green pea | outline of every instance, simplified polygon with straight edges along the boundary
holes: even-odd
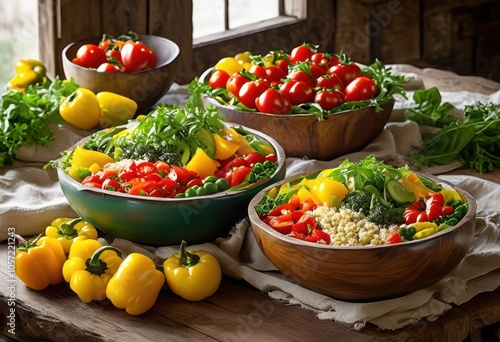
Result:
[[[206,191],[204,187],[196,187],[196,196],[202,196],[206,195]]]
[[[186,189],[185,194],[184,192],[185,196],[186,197],[195,197],[196,195],[196,186],[193,186],[193,187]]]
[[[222,178],[219,178],[215,183],[219,191],[224,191],[230,188],[230,184],[226,179]]]
[[[210,175],[206,177],[203,182],[206,184],[207,183],[214,183],[220,178],[217,178],[217,177],[213,175]]]
[[[182,198],[186,197],[185,194],[186,193],[177,193],[175,196],[175,198]]]
[[[216,184],[212,182],[208,182],[204,184],[203,187],[205,190],[206,194],[213,194],[217,192],[218,188]]]

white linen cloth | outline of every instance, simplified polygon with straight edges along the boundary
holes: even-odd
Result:
[[[476,198],[478,205],[476,233],[472,247],[459,266],[440,282],[428,288],[397,299],[371,303],[352,303],[333,299],[306,289],[292,282],[279,273],[260,251],[246,220],[239,222],[234,228],[228,238],[222,237],[213,242],[188,247],[193,250],[205,250],[213,253],[221,264],[225,274],[236,279],[243,279],[272,298],[316,312],[319,319],[334,320],[352,325],[356,329],[361,329],[368,321],[381,329],[398,329],[421,319],[434,320],[448,310],[454,304],[460,305],[479,293],[496,289],[500,286],[500,217],[498,206],[500,195],[500,184],[471,176],[449,175],[440,177],[459,186]],[[45,156],[40,150],[35,153],[37,163],[18,161],[14,166],[0,168],[0,241],[6,239],[8,228],[14,228],[18,235],[31,236],[43,231],[56,217],[77,217],[75,213],[68,204],[59,186],[54,169],[42,170],[43,164],[55,158],[51,149]],[[352,161],[360,160],[371,154],[384,161],[395,166],[401,166],[407,163],[407,155],[421,143],[419,126],[411,122],[391,122],[372,142],[361,151],[329,161],[305,160],[294,158],[287,158],[287,177],[309,171],[336,166],[347,157]],[[125,255],[133,251],[147,253],[159,263],[179,249],[176,245],[157,248],[137,245],[123,239],[116,239],[111,243],[121,248]],[[442,92],[443,100],[451,102],[460,108],[474,100],[500,103],[500,91],[490,96],[471,93],[450,93]],[[71,135],[71,139],[58,137],[59,151],[74,145],[76,137],[83,137],[90,132],[81,131]],[[433,174],[440,174],[456,169],[460,164],[455,164],[429,168],[422,171]],[[412,105],[411,92],[407,92],[410,100],[396,103],[394,115]],[[181,103],[185,93],[175,86],[170,93],[174,95],[173,102]]]

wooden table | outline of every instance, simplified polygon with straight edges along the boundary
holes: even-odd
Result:
[[[212,297],[200,302],[188,302],[167,291],[162,291],[154,307],[143,315],[131,316],[107,302],[83,304],[65,283],[40,291],[30,290],[13,278],[12,261],[13,245],[7,241],[0,244],[0,319],[3,338],[9,341],[31,341],[35,340],[54,341],[82,340],[89,341],[197,341],[201,340],[232,341],[262,340],[267,341],[311,341],[320,338],[337,341],[492,341],[500,339],[500,288],[493,292],[480,294],[464,304],[453,308],[433,322],[422,320],[412,325],[396,331],[378,331],[375,326],[369,325],[360,331],[352,330],[350,326],[334,322],[316,319],[314,312],[276,302],[246,283],[229,278],[224,278],[219,290]],[[442,91],[469,90],[489,94],[500,88],[498,83],[474,77],[462,77],[446,72],[422,70],[407,65],[407,71],[417,73],[427,88],[436,84]],[[483,175],[487,179],[500,183],[500,171]],[[479,175],[471,170],[462,170],[456,173]],[[10,314],[15,308],[15,315]]]

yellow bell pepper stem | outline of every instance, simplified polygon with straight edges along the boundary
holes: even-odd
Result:
[[[61,244],[66,254],[70,252],[71,245],[76,241],[88,239],[97,239],[98,235],[96,228],[91,224],[85,221],[81,218],[59,218],[51,222],[51,223],[45,230],[45,235],[51,237],[56,238]]]
[[[63,267],[64,271],[69,279],[70,288],[74,291],[83,302],[88,303],[93,300],[102,300],[106,299],[106,288],[111,278],[116,272],[122,261],[121,256],[121,251],[113,246],[101,246],[93,253],[91,257],[85,260],[77,256],[67,260]],[[109,250],[112,254],[105,256]]]
[[[37,60],[31,59],[26,60],[19,60],[16,64],[15,68],[16,74],[8,83],[8,88],[12,89],[17,91],[24,92],[26,88],[30,85],[39,84],[43,84],[46,80],[46,69],[45,65],[41,62]]]
[[[96,96],[91,90],[83,88],[79,88],[64,100],[59,107],[59,111],[62,118],[68,123],[77,128],[87,130],[93,129],[100,123],[101,109]]]
[[[161,271],[157,270],[153,260],[142,254],[133,252],[127,256],[109,282],[106,289],[107,298],[118,308],[125,309],[128,314],[133,315],[139,315],[149,310],[154,304],[165,281],[164,275]]]
[[[59,242],[54,238],[48,237],[41,237],[42,233],[17,248],[15,260],[15,271],[17,278],[23,282],[28,287],[35,290],[42,290],[49,286],[61,283],[63,280],[62,268],[66,258],[63,248]],[[17,238],[24,241],[21,237]]]
[[[168,285],[173,292],[183,298],[190,301],[200,301],[214,294],[219,287],[222,277],[222,273],[220,265],[215,257],[209,253],[204,251],[190,252],[186,251],[186,242],[182,241],[180,247],[180,252],[174,254],[166,260],[163,265],[164,274]]]
[[[110,92],[99,92],[96,96],[101,109],[101,113],[99,127],[102,128],[106,128],[123,125],[133,118],[137,110],[138,106],[134,100],[118,94]]]

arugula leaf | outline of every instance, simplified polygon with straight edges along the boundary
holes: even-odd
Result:
[[[421,125],[436,127],[443,127],[448,125],[455,121],[461,120],[460,119],[448,113],[455,107],[453,105],[447,102],[442,104],[442,97],[439,90],[435,87],[424,90],[417,90],[414,92],[413,99],[418,106],[413,109],[408,109],[405,113],[406,119],[414,121]]]
[[[416,109],[406,111],[407,119],[415,121],[420,124],[441,128],[440,132],[433,134],[423,135],[424,145],[423,150],[410,156],[410,163],[418,169],[435,164],[442,165],[450,163],[455,160],[459,160],[464,166],[472,168],[481,173],[492,171],[494,167],[500,167],[500,120],[500,105],[490,103],[486,104],[479,102],[464,107],[464,119],[462,120],[447,113],[455,107],[448,103],[441,104],[442,98],[437,88],[432,88],[427,91],[421,91],[414,98],[418,105]]]
[[[38,144],[48,148],[55,138],[54,133],[49,129],[49,124],[65,123],[59,114],[59,106],[63,99],[75,91],[79,87],[73,80],[67,81],[63,81],[57,77],[53,82],[48,81],[42,85],[30,85],[23,93],[12,90],[9,90],[2,95],[0,102],[0,166],[9,165],[13,164],[14,159],[20,147],[24,146],[28,147]]]

